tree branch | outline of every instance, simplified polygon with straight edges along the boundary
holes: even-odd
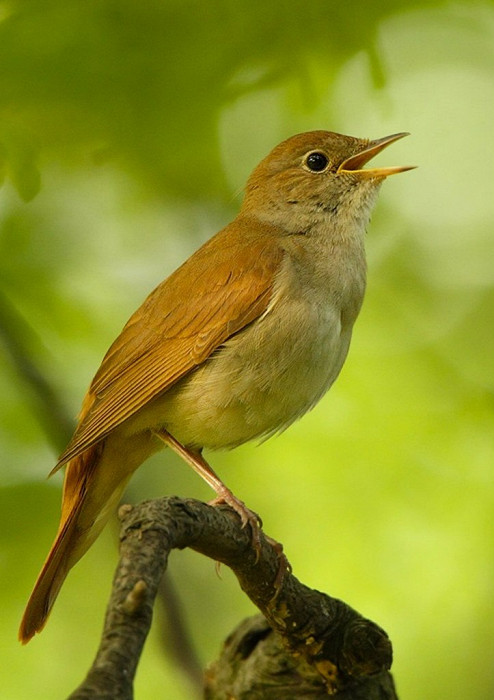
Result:
[[[204,682],[203,671],[183,610],[183,604],[168,571],[161,579],[158,592],[158,604],[160,615],[159,633],[164,652],[177,667],[181,669],[194,697],[200,697]]]
[[[70,415],[55,385],[41,369],[33,357],[40,354],[39,348],[40,341],[33,328],[17,309],[4,292],[0,289],[0,337],[24,386],[28,389],[33,409],[50,442],[58,453],[66,443],[73,431],[75,420]],[[37,352],[32,349],[37,348]]]
[[[236,648],[258,652],[269,642],[271,646],[268,656],[274,656],[300,678],[305,678],[319,695],[293,694],[289,697],[322,697],[332,694],[346,700],[361,698],[390,699],[396,697],[388,670],[392,659],[391,643],[383,630],[342,602],[302,585],[289,571],[288,562],[265,536],[261,534],[261,550],[258,557],[252,546],[249,528],[242,529],[237,515],[227,507],[212,507],[198,501],[171,497],[144,502],[135,507],[123,506],[119,512],[122,522],[120,559],[115,576],[99,650],[85,680],[69,699],[131,700],[133,680],[142,648],[151,624],[153,604],[171,549],[189,547],[230,567],[236,575],[242,588],[262,613],[267,623],[255,623],[253,631],[243,629],[228,640]],[[219,680],[223,675],[217,662],[208,672],[206,697],[216,700],[230,696]],[[276,676],[270,675],[269,698],[287,697],[276,693]],[[263,664],[256,662],[250,683],[260,684],[261,675],[256,674]],[[235,697],[266,697],[249,693]],[[230,685],[236,682],[237,675],[228,681]]]

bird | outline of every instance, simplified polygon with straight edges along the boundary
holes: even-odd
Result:
[[[152,292],[132,316],[108,350],[86,394],[73,436],[51,474],[66,464],[59,529],[30,596],[19,628],[19,640],[25,643],[42,630],[68,572],[91,546],[113,513],[132,474],[152,454],[167,446],[180,455],[217,493],[212,505],[226,503],[238,513],[244,526],[249,524],[254,534],[259,530],[258,516],[230,491],[204,458],[202,450],[230,449],[255,439],[266,438],[285,429],[314,406],[334,383],[346,359],[354,324],[362,305],[366,283],[365,231],[382,182],[391,175],[409,170],[415,166],[364,167],[377,153],[408,134],[403,132],[373,140],[353,137],[329,131],[319,130],[297,134],[280,143],[261,161],[247,180],[243,202],[235,219],[206,242]]]

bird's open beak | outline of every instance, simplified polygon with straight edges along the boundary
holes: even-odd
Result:
[[[366,169],[362,168],[366,163],[392,143],[408,135],[408,132],[402,132],[393,135],[370,141],[365,149],[343,161],[338,168],[337,173],[351,172],[356,173],[363,177],[371,177],[384,178],[390,175],[410,170],[417,166],[399,166],[381,167]]]

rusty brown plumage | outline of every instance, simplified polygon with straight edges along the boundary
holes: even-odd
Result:
[[[94,541],[115,508],[132,473],[151,454],[166,445],[188,462],[214,489],[220,501],[228,503],[252,529],[254,543],[259,529],[257,518],[219,479],[201,454],[202,448],[227,448],[283,429],[313,407],[336,379],[348,352],[353,324],[359,312],[365,288],[364,232],[381,183],[387,176],[410,169],[406,167],[362,169],[371,158],[404,133],[372,141],[321,131],[297,135],[279,145],[260,163],[248,181],[244,202],[237,218],[204,245],[149,295],[107,352],[85,398],[75,434],[53,471],[66,464],[60,528],[26,607],[19,634],[24,643],[42,629],[66,575]]]

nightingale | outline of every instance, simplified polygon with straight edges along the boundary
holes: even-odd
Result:
[[[197,471],[217,493],[213,503],[228,503],[256,533],[258,518],[227,488],[202,456],[202,449],[229,449],[256,438],[264,438],[282,430],[314,406],[337,378],[348,352],[353,326],[362,304],[366,281],[364,234],[381,184],[387,176],[409,170],[410,166],[363,168],[372,157],[407,134],[400,133],[371,141],[326,131],[314,131],[295,135],[274,148],[249,176],[239,216],[201,247],[146,298],[109,349],[86,394],[75,433],[52,473],[66,464],[59,530],[27,604],[18,635],[24,644],[43,628],[67,573],[94,542],[117,505],[130,476],[151,454],[168,445]]]

